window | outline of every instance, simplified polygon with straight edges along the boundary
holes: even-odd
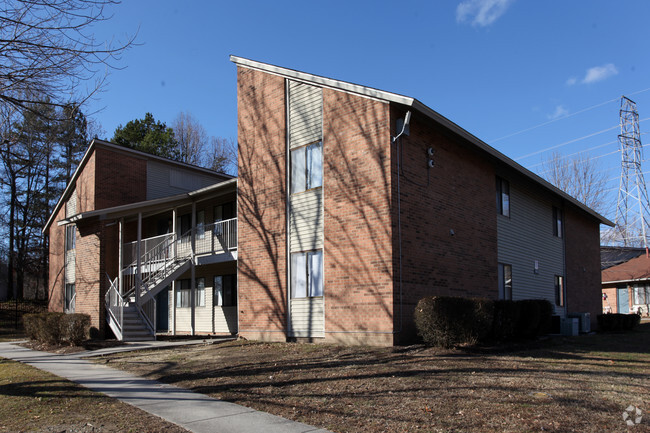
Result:
[[[554,291],[555,289],[555,302],[556,306],[564,306],[564,287],[563,276],[560,276],[556,275],[555,278]]]
[[[181,216],[177,219],[177,223],[178,237],[183,241],[189,241],[189,232],[191,228],[191,214],[186,214]]]
[[[642,286],[634,285],[634,305],[650,304],[650,286]]]
[[[75,309],[76,299],[76,292],[75,283],[65,284],[65,300],[64,311],[70,313],[74,313]]]
[[[190,308],[190,291],[191,279],[184,279],[182,280],[178,280],[176,286],[177,291],[176,294],[176,308]]]
[[[195,280],[196,286],[196,291],[195,306],[200,307],[205,307],[205,278],[201,277]]]
[[[197,212],[196,224],[197,236],[198,239],[204,239],[205,235],[205,214],[204,210],[202,210]]]
[[[501,178],[497,177],[496,180],[496,188],[497,210],[500,215],[510,216],[510,199],[509,182]]]
[[[295,193],[322,186],[322,143],[318,142],[306,146],[295,149],[291,151],[291,193]]]
[[[561,209],[554,207],[553,208],[553,222],[554,220],[553,235],[556,237],[562,238],[563,236],[563,213]]]
[[[225,307],[237,305],[237,281],[235,273],[230,275],[222,275],[214,277],[214,306],[221,306]]]
[[[291,254],[291,298],[297,298],[323,296],[323,259],[322,250],[317,251]]]
[[[498,268],[499,299],[512,300],[512,266],[508,264],[503,264],[499,263]]]
[[[66,235],[65,244],[66,251],[72,250],[75,249],[76,227],[75,225],[66,225],[65,234]]]
[[[236,207],[234,202],[228,202],[230,203],[225,203],[221,205],[214,206],[214,223],[219,222],[225,220],[231,219],[236,217]]]

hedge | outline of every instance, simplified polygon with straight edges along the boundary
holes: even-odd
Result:
[[[640,324],[641,315],[635,314],[608,313],[610,314],[599,314],[597,317],[598,329],[603,332],[618,331],[628,331],[633,329]]]
[[[553,309],[552,305],[548,300],[494,301],[485,299],[438,296],[422,298],[416,306],[414,317],[417,330],[426,344],[448,348],[461,344],[474,344],[491,340],[508,340],[514,338],[523,338],[530,339],[550,332]]]
[[[29,338],[43,343],[56,344],[66,343],[78,346],[87,338],[90,326],[90,316],[86,314],[69,314],[53,312],[46,312],[37,314],[28,314],[24,315],[25,330]]]

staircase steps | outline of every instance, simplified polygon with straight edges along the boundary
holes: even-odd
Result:
[[[135,305],[132,304],[124,308],[123,313],[123,325],[122,332],[124,341],[151,341],[155,339],[149,330],[147,326],[140,317],[136,309]]]

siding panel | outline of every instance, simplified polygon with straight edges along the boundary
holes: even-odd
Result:
[[[316,297],[314,298],[302,298],[292,299],[290,307],[291,311],[291,336],[296,337],[311,337],[324,338],[324,301],[323,297]]]
[[[294,194],[291,198],[289,223],[290,221],[290,251],[293,252],[310,250],[322,248],[323,242],[323,213],[322,204],[323,190],[321,187],[298,194]]]
[[[289,120],[290,148],[294,148],[320,140],[322,136],[322,89],[320,88],[301,83],[290,81],[289,88]]]

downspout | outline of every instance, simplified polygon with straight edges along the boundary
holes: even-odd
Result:
[[[285,122],[286,126],[285,131],[285,140],[286,144],[285,149],[285,185],[286,203],[285,208],[286,216],[285,229],[286,271],[285,276],[286,280],[286,326],[285,337],[293,334],[291,323],[290,305],[291,283],[291,272],[290,237],[290,186],[290,131],[289,80],[285,78]]]
[[[399,301],[400,305],[399,310],[399,327],[398,334],[401,334],[403,326],[403,290],[402,267],[402,244],[401,221],[401,201],[400,178],[400,150],[399,148],[400,144],[399,139],[404,133],[410,121],[411,116],[411,112],[407,110],[402,128],[398,135],[392,138],[392,142],[396,144],[397,164],[397,196],[398,230],[399,269]]]

